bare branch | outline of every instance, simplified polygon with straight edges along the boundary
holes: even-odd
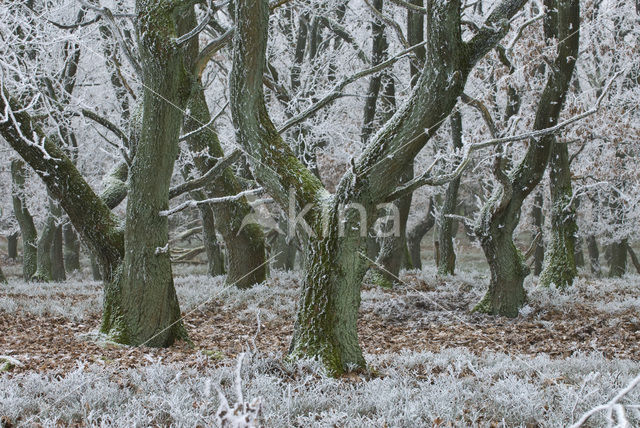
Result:
[[[424,41],[402,51],[395,56],[372,67],[354,74],[344,79],[335,86],[330,92],[317,102],[296,116],[290,119],[278,129],[278,133],[282,133],[306,119],[331,102],[342,96],[342,89],[357,80],[368,75],[376,73],[390,66],[411,52],[424,45],[428,42]]]
[[[81,114],[85,117],[90,119],[94,121],[110,131],[118,137],[123,143],[127,147],[129,147],[129,141],[125,133],[116,125],[114,123],[92,111],[87,109],[82,109]]]
[[[400,26],[397,22],[390,18],[384,15],[383,13],[373,6],[369,0],[364,0],[367,5],[373,14],[381,21],[385,23],[394,30],[402,46],[408,49],[410,46]]]
[[[114,16],[110,9],[105,7],[103,8],[93,5],[84,0],[78,0],[82,5],[96,12],[107,22],[115,37],[118,44],[123,51],[127,59],[137,75],[140,79],[142,75],[142,69],[129,46],[126,42],[119,27],[115,21]]]
[[[451,172],[437,176],[432,176],[431,172],[433,165],[423,174],[397,188],[387,196],[386,200],[390,202],[410,193],[421,187],[426,185],[433,186],[438,186],[450,182],[462,174],[470,164],[472,152],[488,147],[512,142],[539,138],[543,136],[553,134],[558,132],[567,126],[596,113],[599,109],[606,93],[615,79],[623,73],[623,69],[615,74],[605,87],[593,108],[583,113],[566,120],[554,126],[540,130],[533,131],[509,137],[495,138],[480,143],[470,144],[466,145],[463,149],[463,155],[461,160],[457,167]]]
[[[175,39],[175,43],[179,46],[187,42],[193,38],[198,36],[207,26],[211,19],[212,13],[211,2],[207,0],[207,10],[205,16],[201,22],[197,26],[187,33]]]
[[[175,207],[168,210],[164,210],[159,212],[159,216],[168,216],[184,210],[188,208],[195,208],[202,205],[220,203],[228,202],[240,199],[250,195],[262,192],[264,190],[261,188],[252,189],[243,191],[235,195],[213,198],[206,199],[197,201],[193,200],[187,201]]]
[[[234,30],[234,28],[231,28],[222,35],[212,41],[206,46],[203,49],[199,54],[195,62],[194,70],[194,74],[200,78],[206,66],[213,56],[228,43],[231,41]]]
[[[169,194],[169,199],[172,199],[185,193],[201,188],[211,181],[219,177],[224,171],[228,167],[239,158],[242,154],[241,150],[237,149],[230,154],[216,163],[214,167],[213,167],[203,175],[195,179],[189,180],[181,184],[170,189]]]

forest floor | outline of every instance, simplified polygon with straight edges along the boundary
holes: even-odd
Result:
[[[401,276],[402,282],[387,291],[368,284],[363,289],[359,326],[360,341],[373,373],[349,376],[339,381],[346,388],[368,388],[379,378],[398,376],[421,382],[417,388],[433,387],[435,377],[473,377],[478,384],[465,386],[473,391],[496,387],[496,378],[487,385],[473,367],[493,367],[506,358],[519,381],[544,396],[530,417],[523,414],[516,402],[503,403],[495,409],[482,400],[437,413],[433,408],[394,416],[380,411],[386,406],[379,404],[367,413],[356,412],[363,426],[412,426],[408,421],[420,421],[428,426],[447,423],[454,425],[476,424],[550,426],[557,422],[568,423],[591,403],[607,402],[613,392],[640,371],[640,277],[632,275],[616,280],[595,279],[584,274],[567,293],[537,287],[536,279],[527,279],[528,303],[516,320],[469,313],[481,297],[488,281],[486,270],[463,271],[451,278],[439,278],[431,268],[420,271],[406,271]],[[23,402],[32,394],[23,385],[27,379],[56,379],[60,382],[95,372],[108,373],[103,381],[135,394],[130,376],[166,366],[195,377],[231,370],[239,353],[249,351],[268,376],[280,378],[288,363],[283,361],[293,329],[299,280],[296,273],[275,272],[267,283],[245,291],[224,287],[223,279],[190,274],[190,268],[181,268],[175,280],[184,318],[193,346],[181,342],[168,349],[122,347],[107,341],[97,333],[101,309],[101,283],[86,280],[86,271],[64,283],[28,284],[16,279],[0,289],[0,355],[9,356],[20,362],[0,376],[0,415],[7,424],[25,422],[90,425],[107,419],[90,419],[85,413],[57,417],[54,409],[31,408]],[[323,416],[323,404],[297,411],[289,409],[281,414],[268,407],[269,399],[265,398],[266,425],[342,426],[341,415]],[[559,405],[553,395],[568,389],[577,397],[570,414],[559,412],[556,419],[546,414]],[[598,391],[583,400],[579,397],[593,373],[599,373]],[[299,385],[300,376],[288,374],[280,388],[309,389],[308,384]],[[169,425],[190,425],[192,420],[171,416]],[[425,361],[406,366],[408,356]],[[456,367],[463,355],[468,367]],[[17,272],[18,266],[7,266],[6,273]],[[331,382],[320,374],[315,382]],[[443,358],[449,362],[438,365],[432,362]],[[2,390],[16,384],[14,393]],[[18,409],[8,403],[22,400]],[[549,365],[556,369],[543,376]],[[257,393],[266,394],[253,382]],[[80,405],[73,399],[67,406]],[[262,367],[268,359],[270,370]],[[286,413],[289,423],[280,420]],[[329,415],[337,408],[329,405]]]

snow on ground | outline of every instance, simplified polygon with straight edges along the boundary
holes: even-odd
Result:
[[[325,376],[317,363],[310,361],[292,363],[283,358],[298,295],[299,277],[293,273],[276,272],[268,282],[247,291],[224,287],[224,278],[191,275],[175,278],[179,300],[197,349],[173,348],[167,350],[85,347],[77,338],[96,327],[101,309],[101,284],[82,280],[56,284],[26,284],[15,280],[0,290],[0,326],[37,318],[36,324],[58,324],[58,329],[47,332],[59,336],[67,324],[75,329],[65,345],[72,350],[61,354],[55,343],[44,341],[39,349],[26,333],[20,337],[20,325],[10,332],[14,342],[0,342],[0,355],[12,355],[27,366],[0,374],[0,418],[15,425],[162,426],[213,426],[219,403],[216,386],[234,401],[233,374],[236,356],[241,350],[253,349],[242,370],[244,399],[262,398],[264,426],[400,426],[567,426],[592,407],[606,402],[640,372],[637,313],[640,308],[640,276],[629,275],[614,281],[580,277],[568,292],[538,288],[535,280],[527,280],[528,304],[516,320],[470,314],[469,309],[481,298],[487,279],[485,271],[460,272],[454,279],[443,280],[428,268],[421,272],[411,271],[402,274],[403,283],[391,291],[365,286],[362,295],[361,337],[371,371],[334,380]],[[635,390],[622,401],[632,424],[640,427],[640,390]],[[60,362],[40,369],[34,361],[45,360],[47,353]],[[593,427],[605,424],[603,412],[589,422]],[[217,319],[213,327],[205,321]]]

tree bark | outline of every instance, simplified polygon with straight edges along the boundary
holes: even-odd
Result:
[[[57,227],[57,217],[53,211],[54,202],[50,200],[49,203],[49,211],[43,228],[40,234],[37,245],[37,270],[31,278],[31,280],[38,282],[48,282],[53,280],[52,269],[52,262],[51,255]]]
[[[0,265],[0,284],[6,284],[7,282],[7,280],[2,270],[2,268]]]
[[[639,273],[640,275],[640,261],[639,261],[635,252],[631,246],[632,245],[628,245],[627,250],[633,264],[638,274]]]
[[[540,278],[541,285],[549,287],[553,284],[558,288],[565,288],[572,285],[574,279],[577,274],[575,263],[575,239],[577,232],[576,213],[572,202],[573,196],[568,149],[567,144],[560,144],[554,143],[550,163],[551,217],[551,237],[548,248],[543,269]]]
[[[51,261],[51,275],[53,281],[61,282],[66,280],[66,273],[64,261],[64,255],[63,232],[62,225],[56,224],[50,255]]]
[[[438,267],[438,273],[441,275],[454,275],[456,255],[453,244],[454,220],[448,216],[456,213],[458,192],[461,178],[459,177],[449,183],[445,195],[438,226],[438,246],[439,250]],[[460,112],[456,111],[450,116],[452,144],[455,149],[462,149],[462,120]]]
[[[37,231],[32,217],[26,205],[26,198],[24,192],[24,187],[26,175],[24,161],[15,159],[11,161],[12,191],[12,198],[14,213],[18,223],[21,233],[23,245],[23,277],[25,281],[30,281],[37,269]]]
[[[523,282],[529,271],[522,256],[513,243],[512,234],[519,221],[523,201],[540,182],[544,174],[555,140],[554,135],[547,135],[531,141],[524,158],[516,168],[507,176],[503,170],[502,159],[498,156],[494,165],[494,173],[500,184],[482,210],[476,229],[477,234],[491,270],[491,278],[488,292],[474,310],[486,313],[512,317],[516,317],[525,300]],[[534,130],[542,130],[557,123],[570,83],[578,53],[579,37],[579,0],[558,0],[556,5],[552,0],[547,0],[550,2],[544,23],[546,37],[559,39],[556,58],[550,70],[547,82],[538,105],[534,122]]]
[[[216,235],[216,229],[214,213],[211,206],[204,205],[200,205],[199,209],[202,220],[203,228],[203,240],[208,262],[208,275],[213,277],[225,274],[225,265],[224,254]]]

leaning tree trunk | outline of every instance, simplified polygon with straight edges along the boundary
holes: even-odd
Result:
[[[438,247],[439,251],[438,264],[438,273],[441,275],[454,275],[456,255],[453,243],[454,223],[454,219],[449,216],[456,213],[458,192],[460,181],[460,176],[449,182],[445,195],[438,226]],[[462,149],[462,120],[460,112],[456,111],[450,116],[452,142],[455,149]],[[455,222],[456,227],[458,222]]]
[[[568,150],[567,144],[559,144],[555,143],[551,154],[550,167],[551,213],[551,236],[546,254],[544,258],[545,262],[540,278],[541,285],[549,287],[553,284],[558,288],[564,288],[571,286],[577,273],[575,262],[575,240],[577,232],[577,227],[575,209],[573,205],[573,194],[571,182],[571,175]]]
[[[486,313],[515,317],[525,300],[524,281],[529,272],[522,255],[513,243],[512,234],[519,221],[523,201],[539,183],[544,175],[555,140],[555,136],[547,134],[530,142],[524,158],[508,175],[504,172],[501,157],[497,157],[494,166],[494,173],[499,184],[492,197],[483,208],[475,229],[491,270],[491,277],[488,292],[474,310]],[[539,101],[534,122],[534,130],[542,130],[557,124],[570,83],[578,53],[579,39],[579,0],[547,0],[545,4],[550,3],[545,19],[545,37],[559,39],[556,59],[550,68],[547,83]]]
[[[67,271],[72,272],[80,270],[80,242],[76,233],[72,225],[68,222],[63,225],[64,253],[64,264]]]
[[[14,159],[11,163],[12,187],[12,198],[14,213],[18,223],[21,233],[23,245],[23,279],[28,282],[35,273],[37,269],[37,231],[32,217],[26,205],[26,198],[24,192],[24,188],[26,173],[23,161]]]

